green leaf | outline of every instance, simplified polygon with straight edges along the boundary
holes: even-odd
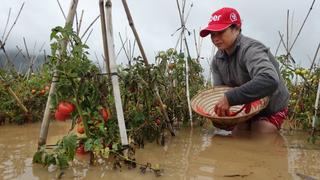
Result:
[[[102,134],[106,134],[106,129],[105,131],[104,123],[100,123],[99,128],[99,129]]]
[[[90,137],[89,140],[88,138],[84,145],[85,151],[92,151],[93,149],[93,141]]]
[[[42,157],[44,153],[43,151],[38,151],[34,154],[33,159],[33,163],[40,163],[41,165],[42,161]]]
[[[57,164],[61,170],[62,169],[67,168],[69,166],[68,161],[68,157],[64,154],[58,154],[57,159],[58,164],[57,162]]]
[[[58,27],[53,28],[51,33],[50,36],[50,40],[54,39],[52,38],[58,39],[57,33],[62,32],[63,28],[60,26],[56,26]]]
[[[63,148],[65,149],[67,156],[70,161],[74,159],[76,147],[77,145],[77,135],[76,135],[72,133],[68,135],[63,137],[62,144],[63,142]]]
[[[53,154],[46,154],[44,160],[44,164],[47,165],[53,164],[54,166],[56,163],[56,162],[55,158]]]
[[[95,139],[94,141],[94,145],[95,149],[102,149],[103,148],[103,144],[102,146],[100,138],[99,139]]]

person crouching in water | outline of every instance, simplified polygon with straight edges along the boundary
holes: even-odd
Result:
[[[239,13],[235,9],[226,7],[213,12],[207,27],[200,31],[200,36],[203,37],[210,35],[212,42],[218,49],[212,61],[212,65],[214,85],[226,85],[234,88],[225,93],[223,97],[218,101],[214,108],[214,112],[219,116],[227,116],[229,113],[230,106],[237,105],[246,104],[267,96],[269,97],[269,102],[266,108],[257,115],[243,123],[239,124],[234,127],[225,127],[214,123],[214,126],[227,130],[239,131],[242,130],[249,130],[260,133],[271,133],[279,131],[284,120],[288,115],[288,110],[289,92],[280,73],[279,65],[275,58],[270,52],[269,48],[257,40],[247,37],[241,34],[241,21]]]

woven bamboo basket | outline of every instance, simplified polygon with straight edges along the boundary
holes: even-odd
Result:
[[[245,121],[249,119],[258,113],[266,107],[268,103],[269,98],[267,97],[258,100],[253,104],[252,104],[250,109],[248,110],[250,111],[242,111],[244,105],[239,105],[233,106],[230,108],[230,112],[238,112],[236,115],[232,116],[217,116],[214,111],[215,104],[217,103],[219,99],[223,97],[224,93],[233,88],[225,86],[215,86],[215,87],[200,92],[192,98],[191,103],[192,108],[196,113],[209,119],[214,123],[224,126],[233,126],[237,124]]]

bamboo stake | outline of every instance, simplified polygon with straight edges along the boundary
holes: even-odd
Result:
[[[79,36],[82,23],[83,19],[84,11],[83,9],[80,16],[80,21],[79,22],[77,35]]]
[[[186,91],[187,101],[189,113],[190,123],[191,127],[193,126],[192,113],[190,98],[189,81],[189,61],[191,61],[191,58],[188,46],[186,39],[187,38],[184,38],[185,44],[187,51],[188,57],[185,64],[186,68],[185,70],[186,76]]]
[[[284,39],[283,41],[283,36],[280,32],[279,30],[278,34],[279,32],[280,40],[287,53],[287,60],[289,60],[289,57],[295,65],[295,63],[296,63],[290,52],[288,48],[285,44]]]
[[[307,20],[312,9],[315,2],[315,0],[313,0],[313,1],[305,18],[296,36],[290,48],[288,46],[289,52],[290,52],[295,44],[297,39],[299,36],[305,24],[306,20]]]
[[[320,90],[320,80],[318,83],[317,94],[316,93],[315,107],[314,105],[315,110],[314,115],[312,119],[313,120],[312,123],[312,135],[314,135],[316,128],[316,124],[318,119],[317,114],[318,106],[319,102]]]
[[[67,19],[62,7],[59,1],[60,0],[57,0],[57,2],[61,11],[63,16],[66,22]]]
[[[316,58],[320,49],[320,43],[319,43],[317,48],[313,59],[311,63],[311,65],[309,69],[309,76],[311,72],[311,71],[313,67],[316,62],[315,63],[316,59]]]
[[[17,96],[14,92],[10,87],[7,87],[7,89],[9,92],[14,98],[17,102],[21,109],[26,113],[28,113],[28,110],[27,109],[22,102]]]
[[[180,35],[176,43],[175,48],[175,50],[180,42],[180,49],[179,53],[180,51],[181,53],[184,48],[183,46],[184,42],[185,32],[187,31],[189,35],[190,33],[187,29],[185,25],[189,17],[191,10],[191,9],[193,6],[193,4],[191,4],[191,6],[186,15],[185,14],[186,0],[182,0],[182,5],[179,4],[178,0],[176,0],[176,2],[178,10],[181,26],[181,27],[176,30],[176,32],[180,30],[181,30]],[[181,5],[182,7],[182,8],[180,7]]]
[[[91,29],[87,37],[84,42],[84,44],[86,44],[91,35],[93,31],[93,29]]]
[[[274,55],[276,57],[281,44],[281,39],[278,44],[275,52]]]
[[[1,77],[0,82],[4,84],[4,86],[12,96],[17,102],[19,107],[26,113],[27,113],[29,112],[22,102],[11,88],[7,83],[6,85],[4,78],[0,75]]]
[[[287,27],[287,33],[286,38],[287,36],[286,41],[286,47],[289,48],[289,18],[290,14],[289,16],[289,10],[287,10],[287,25],[286,23]],[[290,51],[287,51],[287,58],[289,58],[289,55]],[[288,62],[288,59],[287,60]]]
[[[200,56],[200,51],[201,47],[200,49],[201,43],[200,41],[198,46],[197,41],[195,29],[193,31],[194,37],[194,41],[196,50],[197,58],[196,57],[197,62],[199,62]]]
[[[14,57],[15,58],[17,58],[20,53],[22,54],[22,49],[19,49],[17,45],[16,46],[16,47],[18,51]]]
[[[125,54],[127,58],[129,65],[129,67],[131,63],[130,62],[131,60],[129,54],[129,49],[127,52],[127,49],[125,47],[125,42],[124,42],[120,33],[119,31],[119,36],[122,46],[121,50],[123,48]],[[127,39],[126,40],[127,42]]]
[[[126,0],[122,0],[122,3],[124,7],[127,17],[130,26],[132,30],[136,40],[141,54],[144,60],[145,65],[148,69],[149,65],[149,64],[144,50],[138,34],[135,28],[131,14],[128,6]],[[155,92],[156,98],[160,105],[160,109],[163,114],[168,128],[172,136],[175,136],[175,133],[169,118],[166,110],[164,107],[164,105],[159,93],[159,90],[157,86],[153,87],[153,88]]]
[[[79,35],[80,31],[79,33],[80,29],[78,28],[79,26],[78,14],[76,11],[75,17],[76,21],[75,19],[76,23],[76,26],[75,24],[76,28],[76,33],[78,37]]]
[[[16,24],[23,9],[25,3],[23,3],[20,8],[18,14],[15,19],[9,30],[7,34],[6,35],[6,30],[8,26],[9,21],[11,13],[11,9],[10,8],[8,16],[7,21],[4,32],[0,41],[0,49],[2,49],[4,53],[6,58],[6,62],[4,66],[5,67],[6,67],[8,63],[11,67],[11,72],[16,75],[15,67],[13,63],[6,52],[5,47],[6,42],[12,30]]]
[[[26,53],[28,60],[29,62],[31,58],[30,56],[26,42],[25,38],[23,37],[24,46],[25,46]]]
[[[128,145],[128,141],[126,129],[123,112],[121,97],[120,92],[117,68],[117,64],[115,62],[114,39],[113,38],[112,13],[111,10],[112,7],[111,0],[106,0],[105,7],[104,6],[104,0],[99,0],[99,4],[100,8],[105,8],[105,11],[100,15],[105,16],[105,23],[104,25],[102,21],[102,26],[106,26],[103,38],[107,38],[103,41],[107,43],[104,47],[104,48],[108,48],[104,51],[108,51],[108,53],[110,69],[113,92],[115,100],[116,111],[119,128],[121,140],[122,145]]]
[[[31,72],[32,74],[33,72],[33,67],[35,62],[37,61],[38,57],[42,50],[45,44],[44,42],[42,45],[43,46],[41,46],[39,51],[37,55],[30,59],[29,68],[27,71],[26,75],[25,75],[28,80]]]
[[[81,35],[81,39],[85,36],[89,29],[93,26],[95,22],[99,19],[100,15],[98,15],[91,23],[84,32],[82,36]]]
[[[24,60],[28,61],[28,58],[23,54],[25,53],[23,53],[21,48],[18,47],[20,46],[16,46],[16,47],[18,51],[17,55],[16,53],[15,59],[21,52],[21,54]]]
[[[106,34],[107,36],[106,24],[106,18],[104,14],[105,14],[104,9],[104,2],[103,0],[99,0],[100,15],[101,25],[102,37],[103,43],[104,55],[105,57],[103,58],[105,62],[106,67],[106,71],[108,74],[110,80],[111,78],[111,76],[110,71],[111,73],[109,59],[108,45],[107,40]]]
[[[180,19],[181,23],[181,32],[180,37],[179,39],[181,40],[180,45],[180,52],[182,52],[183,45],[183,41],[185,42],[185,46],[187,50],[188,57],[185,64],[186,85],[186,93],[188,106],[189,114],[189,118],[191,127],[193,126],[192,117],[192,112],[190,99],[189,80],[189,64],[188,62],[191,58],[188,46],[185,35],[185,31],[186,29],[185,25],[186,21],[189,16],[191,9],[189,11],[186,17],[184,13],[185,11],[186,0],[183,0],[182,5],[182,10],[180,7],[178,0],[176,0],[177,5]]]
[[[135,39],[133,42],[131,54],[131,59],[135,58],[134,57],[134,55],[136,42]],[[130,45],[130,47],[131,47],[131,46]]]
[[[177,6],[180,19],[181,26],[180,30],[181,29],[180,37],[178,39],[177,43],[175,47],[176,48],[180,41],[180,51],[179,51],[181,54],[183,47],[183,43],[182,43],[183,41],[185,29],[184,13],[184,9],[181,10],[180,5],[178,0],[176,0],[176,2]],[[182,0],[184,1],[186,0]],[[184,2],[183,4],[185,4]]]
[[[122,0],[122,3],[124,7],[127,17],[127,18],[129,22],[129,24],[132,30],[136,40],[141,53],[142,57],[144,60],[145,65],[148,67],[149,65],[144,49],[139,37],[139,36],[135,27],[134,24],[129,8],[127,4],[126,0]]]
[[[9,11],[6,23],[3,34],[1,39],[3,40],[6,33],[6,32],[9,22],[11,14],[11,9],[10,7]]]
[[[129,63],[130,63],[130,60],[128,55],[126,51],[127,51],[125,47],[126,44],[128,40],[128,36],[125,40],[124,42],[122,38],[122,37],[119,31],[118,35],[119,35],[122,46],[121,47],[116,54],[116,60],[123,49],[124,51],[124,52],[127,58]]]
[[[39,139],[38,142],[38,148],[43,145],[46,144],[46,140],[47,138],[50,120],[49,117],[50,117],[51,101],[51,99],[54,92],[55,94],[56,88],[56,83],[58,80],[58,73],[56,69],[55,68],[50,88],[48,97],[44,114],[41,126]],[[69,10],[68,17],[67,15],[66,25],[72,25],[76,11],[78,0],[71,0],[71,4]],[[66,48],[68,43],[66,40],[63,45],[64,48]]]
[[[21,7],[15,20],[14,21],[14,22],[8,32],[4,40],[3,41],[4,45],[5,44],[14,26],[15,26],[18,19],[23,9],[25,2],[24,2]]]

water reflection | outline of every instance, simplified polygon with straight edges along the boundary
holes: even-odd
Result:
[[[242,178],[249,179],[298,179],[297,173],[312,177],[320,177],[320,165],[318,160],[320,156],[319,147],[315,146],[306,145],[306,134],[293,134],[283,133],[283,136],[279,134],[269,135],[260,135],[247,133],[239,134],[236,136],[222,136],[216,135],[213,128],[208,128],[204,129],[198,128],[190,129],[186,128],[179,131],[176,137],[172,137],[168,136],[166,145],[162,147],[156,144],[147,144],[144,149],[137,150],[136,157],[139,163],[160,164],[165,171],[164,175],[159,179],[186,179],[191,180],[224,179],[232,177],[234,179]],[[0,131],[1,135],[0,142],[0,179],[57,179],[60,177],[66,179],[158,179],[151,172],[141,175],[138,168],[129,170],[125,168],[116,170],[112,169],[110,164],[105,164],[101,166],[89,166],[88,161],[88,157],[84,156],[78,157],[73,166],[62,172],[51,167],[47,168],[36,164],[32,164],[32,157],[36,149],[37,142],[40,124],[30,124],[22,126],[0,126]],[[53,123],[50,127],[48,144],[52,144],[65,135],[69,128],[69,124],[65,123]]]
[[[287,131],[289,132],[283,132],[285,141],[286,141],[286,145],[288,149],[288,156],[289,172],[292,173],[295,179],[307,179],[309,178],[311,180],[312,178],[316,179],[320,179],[320,165],[319,156],[320,144],[311,144],[307,142],[307,135],[303,132],[294,132],[294,133]]]

